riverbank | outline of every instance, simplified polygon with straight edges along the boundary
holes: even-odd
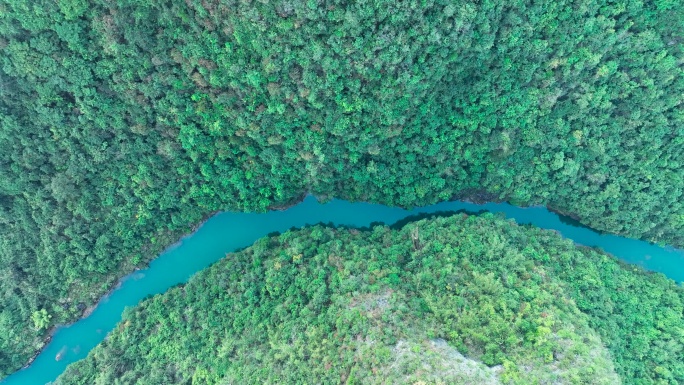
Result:
[[[275,225],[284,225],[278,231],[284,231],[294,226],[323,222],[327,223],[336,221],[341,225],[366,226],[379,220],[389,224],[408,219],[414,221],[423,215],[430,216],[437,212],[450,212],[461,210],[472,212],[485,211],[502,212],[519,223],[528,223],[553,230],[582,244],[590,246],[599,245],[603,242],[611,242],[615,244],[626,244],[624,249],[613,250],[612,254],[624,257],[627,262],[638,263],[643,267],[666,272],[674,270],[670,266],[662,267],[658,264],[673,258],[666,253],[658,258],[658,248],[644,242],[612,236],[603,236],[585,227],[575,227],[565,223],[559,215],[539,206],[527,208],[521,208],[502,203],[488,203],[479,205],[461,201],[444,202],[439,204],[411,210],[406,210],[365,203],[353,203],[335,200],[327,204],[319,204],[314,197],[303,194],[296,199],[279,206],[273,206],[271,211],[262,214],[252,213],[214,213],[207,215],[205,220],[193,226],[192,230],[169,244],[162,255],[172,254],[181,249],[186,241],[190,241],[206,231],[219,233],[228,232],[233,237],[247,241],[257,239],[256,235],[241,236],[243,229],[241,223],[245,222],[244,227],[254,226],[254,230],[265,231]],[[134,266],[114,285],[87,310],[96,311],[100,305],[129,279],[131,275],[138,272],[144,275],[157,259],[149,257],[144,266]],[[272,223],[257,218],[274,217],[300,218],[286,226],[279,219]],[[222,235],[217,235],[212,238],[203,239],[205,243],[222,242]],[[176,261],[176,268],[192,262],[192,257]],[[223,258],[228,250],[225,246],[221,251],[217,259]],[[645,255],[655,255],[656,259],[644,260]],[[88,314],[84,313],[78,322],[88,319]],[[49,344],[45,344],[39,353],[45,350]],[[641,248],[648,249],[639,255]],[[50,337],[56,332],[53,327]],[[348,209],[338,209],[347,205]],[[249,242],[238,246],[247,246]],[[367,222],[363,222],[363,218],[367,218]]]
[[[110,324],[113,328],[125,307],[134,305],[146,296],[163,292],[178,283],[184,282],[194,273],[225,257],[226,253],[248,246],[257,239],[271,233],[316,223],[331,223],[337,226],[363,228],[378,222],[393,224],[408,219],[416,220],[422,216],[459,211],[476,212],[481,211],[500,212],[522,224],[528,224],[553,230],[577,243],[592,246],[597,245],[631,263],[636,263],[645,268],[679,275],[677,268],[684,259],[682,252],[675,253],[644,242],[607,235],[601,235],[586,228],[576,227],[563,223],[558,215],[541,207],[521,208],[505,204],[488,203],[483,205],[461,202],[446,202],[412,210],[408,210],[364,203],[356,203],[334,200],[326,204],[319,204],[312,196],[307,196],[298,204],[291,203],[286,210],[258,213],[222,213],[209,216],[207,220],[193,227],[195,231],[182,237],[171,245],[157,258],[147,263],[148,269],[136,269],[131,272],[140,276],[129,280],[130,274],[120,280],[119,290],[109,290],[107,296],[100,298],[91,315],[70,326],[58,329],[54,334],[57,339],[43,348],[44,355],[53,361],[59,344],[68,345],[75,337],[63,337],[62,333],[68,333],[82,323],[89,324],[94,319],[101,319],[105,326],[93,326],[93,346],[103,338]],[[79,355],[67,350],[63,364],[79,359]],[[89,351],[84,346],[80,346],[83,356]],[[671,261],[671,265],[659,266],[664,261]],[[113,301],[119,307],[112,311]],[[146,282],[155,282],[148,287]]]
[[[514,223],[495,214],[442,216],[438,211],[433,218],[414,221],[402,226],[381,226],[362,232],[336,222],[329,225],[316,225],[269,236],[199,272],[190,281],[144,301],[127,314],[96,353],[72,366],[60,379],[60,385],[94,383],[120,375],[132,382],[159,383],[157,373],[173,366],[173,374],[164,383],[183,384],[201,374],[207,383],[335,382],[343,376],[373,383],[374,374],[391,383],[408,383],[427,380],[430,375],[449,383],[462,383],[448,374],[459,373],[458,361],[449,360],[448,370],[426,369],[428,338],[445,338],[447,344],[488,370],[500,364],[505,378],[517,377],[522,384],[538,381],[570,383],[615,384],[629,379],[647,381],[662,378],[663,372],[650,365],[655,361],[670,372],[667,379],[683,379],[682,363],[678,361],[682,343],[675,335],[682,322],[683,289],[661,275],[646,274],[594,249],[579,247],[549,231]],[[395,353],[405,360],[409,349],[416,360],[417,376],[408,382]],[[666,354],[647,346],[666,347]],[[502,343],[491,344],[492,334]],[[662,333],[651,333],[656,325]],[[292,330],[314,331],[292,334]],[[631,340],[643,343],[636,348]],[[413,340],[411,350],[404,345]]]

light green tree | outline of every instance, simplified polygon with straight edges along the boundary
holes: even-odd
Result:
[[[31,318],[34,323],[35,328],[39,330],[43,329],[48,327],[52,316],[44,309],[33,312]]]

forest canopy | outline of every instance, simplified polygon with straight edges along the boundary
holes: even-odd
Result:
[[[684,380],[684,290],[660,274],[652,274],[621,263],[613,257],[588,248],[578,247],[550,231],[520,226],[489,214],[480,217],[463,215],[412,222],[397,231],[383,225],[364,231],[316,226],[260,240],[246,250],[232,254],[190,279],[189,283],[149,299],[128,310],[116,329],[83,360],[71,365],[58,381],[57,385],[121,384],[382,384],[681,384]]]
[[[280,0],[272,1],[4,0],[0,6],[0,377],[20,368],[40,346],[51,326],[74,320],[121,276],[145,262],[218,209],[260,211],[292,201],[304,193],[405,206],[421,205],[454,198],[510,201],[516,204],[546,204],[576,217],[584,224],[603,231],[684,246],[684,209],[682,167],[684,163],[683,53],[684,3],[676,1],[562,0],[551,2],[513,1],[362,1]]]

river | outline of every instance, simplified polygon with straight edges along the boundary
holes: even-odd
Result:
[[[84,358],[107,334],[120,321],[123,310],[127,307],[134,306],[147,296],[165,292],[171,287],[187,281],[192,275],[224,257],[229,252],[251,245],[254,241],[271,233],[323,222],[354,227],[366,227],[375,222],[392,224],[411,216],[435,212],[464,210],[470,212],[486,211],[503,214],[521,224],[532,224],[541,228],[556,230],[563,236],[583,245],[599,247],[624,261],[641,266],[649,270],[661,272],[678,282],[684,281],[684,251],[668,247],[662,247],[642,241],[611,235],[603,235],[585,227],[575,226],[543,207],[522,208],[503,203],[489,203],[480,205],[466,202],[446,202],[411,210],[366,203],[351,203],[340,199],[323,204],[317,202],[315,198],[308,196],[303,202],[284,211],[273,211],[266,213],[240,213],[226,212],[215,215],[206,222],[194,233],[182,239],[151,262],[147,269],[134,272],[122,280],[120,286],[102,299],[91,314],[73,324],[57,328],[50,343],[36,358],[30,366],[9,376],[0,385],[42,385],[55,380],[69,364]]]

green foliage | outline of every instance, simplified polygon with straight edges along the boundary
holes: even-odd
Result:
[[[551,232],[519,226],[491,215],[479,217],[460,215],[411,223],[397,231],[381,225],[365,232],[316,226],[257,241],[252,247],[231,255],[192,278],[186,285],[156,296],[127,311],[118,327],[83,360],[71,365],[56,383],[61,385],[109,383],[118,378],[123,383],[152,384],[306,383],[511,384],[676,384],[684,381],[684,290],[662,276],[620,264],[615,258],[588,248],[579,248]]]
[[[47,313],[48,312],[44,309],[39,310],[41,311],[35,311],[31,316],[32,321],[33,321],[35,328],[39,330],[42,329],[49,327],[51,315]]]
[[[349,2],[302,0],[265,1],[7,0],[0,3],[0,322],[0,377],[21,367],[42,343],[45,331],[34,330],[30,315],[43,308],[52,315],[51,324],[73,321],[123,274],[144,263],[213,212],[226,209],[256,211],[290,202],[305,192],[411,207],[458,197],[512,201],[518,204],[546,204],[577,216],[583,223],[601,230],[684,246],[684,178],[684,134],[682,54],[684,3],[676,1],[486,1],[450,0]]]

